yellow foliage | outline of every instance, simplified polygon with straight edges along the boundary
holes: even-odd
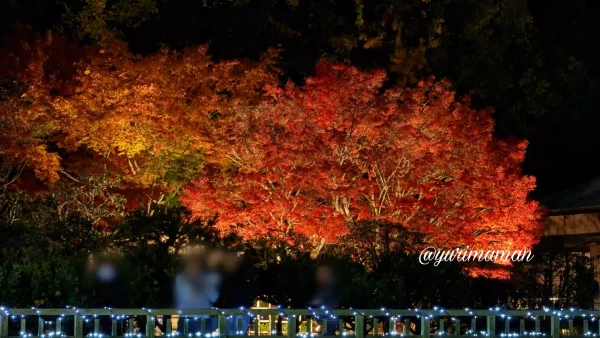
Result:
[[[14,75],[28,86],[22,95],[0,102],[0,156],[16,163],[22,163],[42,181],[51,184],[59,179],[59,172],[64,172],[66,177],[76,179],[79,174],[106,171],[129,187],[167,190],[176,188],[168,182],[181,179],[203,166],[198,156],[210,156],[212,162],[220,162],[224,156],[221,148],[222,140],[227,138],[225,125],[235,114],[241,114],[262,101],[261,89],[266,85],[277,83],[276,73],[271,71],[273,63],[271,54],[266,55],[261,62],[237,61],[213,62],[207,54],[206,46],[177,53],[164,50],[154,55],[141,58],[131,54],[124,43],[115,39],[105,39],[102,50],[60,45],[59,39],[49,37],[23,49],[32,56],[25,70]],[[65,82],[56,76],[48,76],[45,63],[53,57],[65,58],[57,53],[72,49],[81,51],[80,59],[71,61],[76,67]],[[105,4],[103,0],[92,0],[89,8],[102,9]],[[61,151],[49,150],[49,145],[58,146]]]

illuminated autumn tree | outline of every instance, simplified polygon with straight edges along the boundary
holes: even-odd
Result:
[[[268,102],[237,116],[237,120],[228,127],[229,136],[228,158],[221,166],[207,165],[204,175],[187,188],[181,201],[198,217],[216,217],[216,226],[225,233],[233,231],[247,239],[268,239],[292,243],[299,240],[304,249],[317,253],[325,244],[338,243],[356,223],[385,222],[422,234],[425,244],[446,248],[465,246],[480,249],[523,250],[535,243],[540,228],[538,204],[526,198],[534,186],[534,178],[522,175],[520,165],[524,158],[526,142],[494,140],[491,110],[472,110],[468,99],[457,99],[448,82],[427,80],[410,89],[384,88],[385,71],[364,72],[343,64],[322,62],[317,65],[316,75],[299,88],[289,83],[284,89],[270,87]]]
[[[216,145],[213,125],[257,104],[263,97],[263,87],[276,81],[269,55],[259,62],[239,60],[216,62],[207,55],[205,46],[175,52],[165,50],[155,55],[143,57],[131,54],[124,43],[114,38],[107,38],[98,46],[82,48],[50,34],[45,39],[26,37],[3,55],[2,62],[8,72],[3,78],[12,78],[19,88],[11,95],[5,95],[0,102],[0,157],[13,178],[17,178],[21,170],[30,171],[52,190],[59,179],[84,187],[79,177],[102,176],[120,184],[110,184],[110,189],[125,195],[131,208],[163,202],[167,194],[176,190],[196,175],[206,156],[221,152]],[[91,201],[72,201],[73,206],[90,205]],[[101,204],[107,197],[95,194]],[[67,202],[73,198],[64,194]]]

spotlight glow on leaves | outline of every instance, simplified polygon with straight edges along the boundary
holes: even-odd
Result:
[[[537,241],[540,228],[538,203],[527,200],[527,195],[534,187],[534,178],[521,175],[520,165],[524,158],[526,142],[494,140],[491,110],[472,110],[467,99],[458,100],[447,81],[427,80],[410,89],[382,89],[386,75],[383,71],[363,72],[349,66],[321,61],[314,76],[301,87],[270,88],[268,101],[254,109],[236,116],[235,128],[227,129],[231,133],[228,156],[229,160],[226,167],[206,166],[204,175],[187,188],[181,201],[198,217],[216,216],[216,226],[224,232],[234,231],[247,239],[287,240],[291,244],[299,238],[308,239],[314,248],[338,241],[356,221],[375,220],[390,222],[425,235],[426,243],[446,248],[465,245],[479,249],[525,250]]]
[[[14,93],[1,93],[0,156],[12,178],[27,170],[52,191],[66,181],[79,187],[60,188],[66,191],[81,191],[81,196],[98,196],[98,203],[83,201],[87,209],[108,199],[103,190],[87,195],[78,177],[102,176],[106,186],[126,197],[129,210],[161,201],[165,194],[184,188],[180,200],[198,218],[215,220],[216,227],[224,234],[233,232],[248,240],[283,241],[306,250],[320,250],[324,245],[338,243],[359,224],[387,223],[424,235],[425,244],[445,248],[465,246],[479,250],[527,250],[539,239],[540,213],[538,204],[526,198],[535,185],[534,178],[520,173],[527,142],[494,139],[491,110],[473,110],[468,99],[457,99],[448,82],[429,79],[412,88],[385,87],[385,71],[364,72],[347,65],[324,61],[317,64],[316,75],[300,86],[289,83],[283,88],[278,85],[273,52],[257,62],[238,60],[217,62],[210,59],[203,47],[142,57],[132,55],[121,41],[107,38],[101,48],[84,48],[68,44],[65,40],[48,35],[45,39],[27,39],[0,60],[15,81]]]
[[[141,190],[145,200],[179,188],[197,174],[207,154],[217,155],[220,151],[216,148],[213,124],[218,115],[225,115],[248,109],[262,98],[261,88],[276,81],[276,74],[270,70],[272,64],[269,54],[261,62],[237,61],[213,62],[206,52],[207,46],[187,49],[181,52],[163,51],[155,55],[143,57],[132,55],[125,44],[115,39],[106,39],[102,47],[84,48],[69,44],[63,39],[49,35],[43,39],[30,38],[3,55],[2,64],[23,88],[21,95],[13,95],[2,100],[2,131],[0,153],[6,165],[11,161],[25,164],[25,170],[32,170],[40,181],[52,188],[58,179],[76,179],[81,174],[108,174],[122,181],[121,191],[134,193],[127,200],[138,201]]]

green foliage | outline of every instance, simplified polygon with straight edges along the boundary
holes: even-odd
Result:
[[[472,306],[482,294],[471,287],[471,279],[463,273],[462,267],[455,263],[445,263],[436,267],[432,264],[426,265],[419,264],[418,255],[409,255],[401,253],[389,253],[382,256],[380,261],[368,275],[369,289],[373,290],[370,298],[365,305],[372,307],[385,306],[391,308],[432,307],[437,304],[445,304],[443,306],[459,308],[465,306]]]
[[[151,19],[158,11],[154,0],[119,0],[110,7],[109,14],[110,19],[122,27],[137,28],[145,22]]]
[[[81,269],[82,263],[79,259],[66,257],[34,247],[30,247],[18,252],[15,248],[6,248],[2,250],[2,263],[0,267],[0,300],[15,307],[41,306],[48,307],[63,307],[69,304],[85,304],[87,297],[79,292],[79,288],[81,280]]]
[[[515,290],[511,296],[514,301],[513,306],[519,305],[530,308],[544,306],[592,308],[594,299],[599,295],[599,288],[596,279],[597,273],[593,268],[592,259],[582,252],[571,252],[537,251],[535,255],[535,263],[519,263],[515,268],[512,282],[516,285]],[[553,303],[548,300],[552,298],[557,300]]]
[[[109,252],[117,255],[122,263],[123,278],[127,285],[127,302],[132,307],[146,306],[159,307],[172,307],[172,284],[179,265],[178,255],[187,243],[200,241],[217,246],[232,247],[236,242],[232,239],[221,239],[210,226],[202,222],[191,222],[183,209],[157,210],[150,215],[139,212],[114,229],[99,229],[88,221],[78,218],[61,219],[51,211],[52,199],[41,199],[30,205],[25,195],[6,193],[0,220],[0,248],[0,302],[15,307],[27,307],[31,306],[60,307],[68,305],[85,306],[98,305],[93,286],[86,273],[87,262],[91,255]],[[27,217],[27,213],[44,214],[42,218]],[[37,222],[49,220],[45,224]]]
[[[85,39],[95,41],[101,40],[105,36],[114,32],[114,27],[127,28],[137,28],[144,22],[148,20],[157,13],[154,0],[121,0],[117,1],[97,0],[63,0],[58,2],[63,6],[62,20],[58,26],[62,31],[68,35],[72,35],[81,41]]]
[[[462,273],[462,268],[457,264],[450,263],[436,267],[432,265],[425,266],[420,264],[417,256],[400,253],[389,253],[381,256],[378,264],[365,268],[362,264],[354,263],[346,256],[338,256],[322,257],[318,260],[313,260],[307,255],[295,257],[280,255],[277,260],[270,262],[262,273],[261,283],[265,301],[293,308],[304,308],[314,295],[314,280],[317,267],[324,263],[335,267],[340,285],[338,290],[340,294],[340,307],[377,308],[382,306],[393,308],[427,307],[433,304],[442,304],[455,307],[470,306],[482,295],[471,289],[472,279]]]
[[[347,307],[377,308],[383,306],[392,308],[428,307],[439,304],[449,307],[486,307],[500,304],[513,307],[535,306],[552,296],[559,296],[561,306],[589,307],[598,290],[590,259],[580,254],[540,254],[538,264],[516,265],[512,281],[505,282],[470,278],[462,273],[462,267],[453,263],[444,263],[437,267],[420,265],[417,255],[386,251],[381,247],[369,264],[355,263],[348,257],[349,253],[327,248],[317,260],[287,247],[273,248],[254,243],[252,248],[240,246],[233,238],[221,239],[209,225],[199,222],[190,222],[184,210],[159,210],[152,215],[137,214],[113,231],[98,230],[88,222],[75,219],[47,224],[43,227],[15,224],[0,223],[0,246],[0,303],[16,307],[61,307],[66,305],[89,306],[97,304],[93,290],[85,281],[85,264],[91,253],[111,251],[118,253],[126,273],[127,304],[131,307],[171,307],[173,279],[179,268],[177,254],[185,244],[194,241],[203,241],[212,245],[246,249],[245,256],[254,268],[249,275],[258,281],[260,298],[271,303],[298,308],[305,307],[314,295],[314,280],[317,267],[323,263],[335,267],[340,281],[340,306]],[[560,284],[551,284],[558,279]]]
[[[172,307],[172,286],[178,262],[178,254],[187,240],[185,231],[193,232],[192,227],[182,218],[183,214],[177,211],[169,212],[164,212],[157,212],[148,217],[139,214],[129,219],[129,221],[116,229],[116,235],[119,239],[118,246],[122,260],[128,263],[129,268],[130,285],[128,295],[130,304],[146,304],[153,307]]]
[[[142,305],[150,307],[172,307],[173,283],[176,274],[179,268],[179,255],[187,244],[201,242],[218,247],[235,247],[235,240],[231,238],[221,239],[209,224],[198,221],[191,221],[188,214],[181,207],[171,209],[158,209],[150,215],[138,213],[131,217],[123,224],[117,227],[114,232],[115,240],[113,244],[126,264],[129,273],[128,302],[133,308]]]
[[[3,234],[2,249],[0,253],[0,299],[4,303],[14,307],[44,306],[49,307],[62,307],[68,305],[77,305],[84,306],[89,303],[91,297],[82,290],[82,281],[84,265],[90,253],[102,245],[106,239],[104,235],[96,230],[87,222],[77,219],[72,219],[67,221],[49,224],[45,227],[38,228],[25,225],[15,224],[8,226],[4,224],[0,225]]]
[[[200,151],[191,152],[187,149],[185,149],[183,154],[178,154],[170,152],[166,152],[166,154],[162,155],[164,158],[159,159],[152,164],[152,165],[157,167],[156,171],[160,173],[160,177],[163,177],[167,184],[168,185],[177,187],[178,190],[193,179],[197,177],[202,169],[204,162],[204,154]],[[172,203],[166,207],[175,207],[175,204]]]

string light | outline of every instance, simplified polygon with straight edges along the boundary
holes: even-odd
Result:
[[[42,334],[41,337],[46,337],[50,338],[59,337],[66,337],[66,334],[59,331],[55,332],[49,332],[46,334]]]
[[[550,313],[560,319],[571,319],[577,317],[581,317],[595,321],[596,317],[592,314],[579,309],[569,308],[567,313],[561,310],[551,309],[547,307],[542,308],[544,313]],[[422,317],[418,308],[408,309],[415,312],[414,316],[423,320],[432,319],[436,318],[437,313],[443,316],[448,314],[444,309],[438,306],[434,306],[431,311],[426,309]],[[311,312],[313,318],[319,319],[324,314],[326,318],[337,319],[335,310],[331,311],[322,305],[319,310],[315,310],[308,308]],[[377,316],[387,316],[393,321],[399,320],[402,316],[393,314],[384,307],[382,307],[379,314],[374,314],[369,310],[368,318],[373,318]],[[503,318],[510,321],[513,318],[502,312],[500,307],[489,308],[489,310],[495,313],[491,316]],[[14,320],[20,318],[23,320],[27,318],[26,314],[12,315],[7,307],[1,306],[0,310],[10,318]],[[56,332],[48,332],[38,336],[42,338],[50,338],[67,337],[64,333],[58,331]],[[219,336],[219,333],[205,333],[198,332],[188,334],[189,337],[210,337]],[[221,315],[226,316],[227,321],[238,317],[239,313],[231,314],[226,310],[221,310],[217,309]],[[135,316],[125,315],[114,315],[110,307],[103,307],[111,312],[110,317],[117,320],[130,318]],[[152,309],[141,308],[148,313],[147,318],[153,324],[157,319],[153,313]],[[535,336],[545,336],[545,333],[534,331],[524,331],[522,335]],[[489,335],[485,330],[478,333],[471,328],[465,332],[472,335]],[[464,311],[475,319],[477,318],[475,310],[466,307]],[[517,337],[521,334],[513,333],[500,333],[499,337]],[[100,333],[91,333],[86,336],[92,338],[101,338],[107,336]],[[537,320],[537,316],[527,310],[526,314],[521,318],[529,318]],[[29,308],[41,317],[45,310],[33,307]],[[68,315],[76,315],[81,312],[74,307],[68,306],[66,308],[73,311]],[[126,337],[142,337],[141,333],[134,333],[130,332],[123,335]],[[96,318],[100,317],[97,313],[86,316],[83,316],[83,320],[89,324],[89,316]],[[279,312],[278,316],[286,316],[290,318],[296,318],[295,314],[288,314],[284,312]],[[394,330],[386,335],[400,336],[404,336],[404,334]],[[365,312],[353,311],[351,316],[365,315]],[[304,337],[312,336],[315,334],[309,333],[299,333],[296,335]],[[181,334],[176,332],[165,335],[169,337],[176,337]],[[32,337],[32,335],[22,331],[20,337]],[[583,335],[595,337],[595,333],[588,331]],[[244,331],[235,331],[235,335],[243,335]],[[191,318],[196,321],[205,315],[197,316]],[[245,314],[249,316],[255,316],[253,312],[249,311]],[[435,335],[441,336],[446,334],[438,331]],[[183,315],[182,310],[175,310],[179,315]],[[67,314],[61,313],[59,318],[64,318]],[[184,315],[187,322],[190,319],[189,315]],[[457,320],[455,317],[448,318],[453,322]],[[275,335],[277,332],[273,329],[270,334]],[[238,310],[246,311],[242,305]],[[348,332],[342,332],[342,335],[347,336]],[[50,320],[42,323],[51,324]],[[281,309],[280,304],[276,309]],[[458,316],[466,316],[462,314]]]

